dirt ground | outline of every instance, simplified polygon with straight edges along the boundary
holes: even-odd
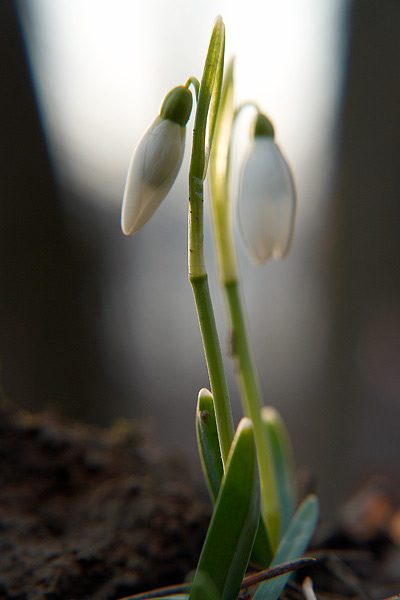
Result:
[[[210,506],[199,499],[187,476],[167,459],[155,454],[139,432],[123,430],[106,430],[62,419],[48,413],[32,415],[4,406],[0,407],[0,598],[19,600],[68,600],[84,598],[96,600],[111,600],[148,589],[183,581],[189,571],[195,567],[209,519]]]
[[[149,445],[149,437],[139,428],[125,425],[108,430],[60,418],[52,413],[31,414],[18,410],[3,402],[0,406],[0,600],[114,600],[143,591],[182,582],[196,565],[210,516],[210,503],[200,498],[184,467]],[[318,561],[289,583],[284,592],[285,600],[304,600],[301,583],[306,575],[311,575],[318,598],[374,600],[400,596],[400,511],[393,503],[387,485],[378,479],[370,482],[339,511],[335,523],[321,523],[309,553]]]

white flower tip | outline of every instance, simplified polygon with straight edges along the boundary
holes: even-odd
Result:
[[[183,159],[185,138],[185,127],[166,119],[157,117],[141,138],[131,160],[126,182],[121,213],[121,227],[124,235],[131,235],[135,233],[146,223],[169,192],[177,176]]]
[[[164,198],[167,193],[163,194],[162,188],[155,190],[150,189],[141,182],[130,181],[126,186],[125,189],[121,214],[121,228],[124,235],[130,236],[137,232],[147,222]]]

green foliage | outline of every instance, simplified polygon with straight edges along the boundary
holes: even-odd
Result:
[[[204,180],[207,170],[209,153],[211,149],[223,77],[223,72],[225,41],[225,27],[221,17],[217,17],[215,21],[209,45],[200,86],[195,122],[191,166],[191,172],[193,177]],[[210,115],[208,119],[209,111]]]
[[[205,477],[211,498],[215,504],[224,470],[221,456],[215,414],[213,398],[211,394],[208,390],[204,389],[199,392],[196,416],[196,432],[200,457]]]
[[[172,89],[163,104],[162,115],[183,127],[190,113],[192,98],[189,86],[194,85],[197,103],[189,177],[188,269],[196,306],[210,382],[211,392],[205,389],[199,392],[196,416],[196,432],[201,461],[214,509],[193,582],[188,595],[186,585],[172,590],[170,596],[163,590],[150,597],[176,600],[236,600],[250,559],[263,568],[294,561],[304,554],[316,525],[319,511],[317,499],[313,496],[307,498],[295,514],[294,465],[289,437],[282,420],[274,409],[264,407],[243,304],[234,243],[230,180],[232,139],[235,121],[244,105],[235,110],[234,100],[233,61],[229,64],[223,84],[225,40],[225,27],[221,17],[217,17],[214,24],[200,85],[196,77],[190,77],[185,85]],[[211,200],[216,256],[220,281],[223,285],[235,369],[244,415],[235,433],[224,366],[209,288],[204,256],[204,185],[210,159]],[[290,210],[281,211],[276,205],[285,195],[277,182],[270,186],[273,191],[278,184],[278,196],[266,199],[275,207],[262,214],[289,217],[290,223],[278,221],[277,230],[281,227],[291,237],[293,231],[295,198],[293,185],[287,187],[294,193],[285,199]],[[127,195],[128,211],[136,215],[138,205],[143,214],[151,214],[157,206],[148,206],[140,167],[133,161],[135,192]],[[254,600],[277,600],[290,575],[280,568],[279,574],[259,585]],[[275,157],[280,155],[273,139],[273,126],[256,106],[257,118],[256,134],[267,134],[271,139],[261,149],[272,149]],[[276,243],[274,227],[269,221],[261,245],[266,244],[266,255],[283,256],[287,253],[269,247],[271,240]],[[152,190],[159,201],[168,193],[181,163],[168,176],[168,187]],[[250,222],[258,225],[259,212],[255,212]],[[283,158],[279,164],[285,173],[289,173]],[[183,154],[183,136],[179,157],[181,161]],[[264,182],[259,196],[263,203]],[[134,233],[139,227],[132,227],[127,234]],[[274,178],[274,166],[267,179]],[[256,227],[258,236],[265,229]],[[291,183],[290,173],[284,182]],[[165,135],[172,135],[167,129]]]
[[[319,504],[318,500],[314,495],[310,495],[303,501],[291,522],[287,531],[281,541],[272,563],[272,566],[293,560],[303,555],[310,541],[315,529],[319,515]],[[261,583],[255,595],[253,600],[277,600],[280,594],[290,577],[290,572],[275,578]]]
[[[219,600],[232,600],[237,597],[248,563],[259,521],[259,482],[252,425],[250,419],[244,418],[240,422],[233,441],[228,459],[226,471],[223,478],[202,552],[199,561],[189,600],[200,600],[208,597],[204,585],[205,576],[211,580]]]
[[[202,389],[199,394],[196,416],[196,429],[199,453],[206,481],[212,501],[215,503],[223,474],[223,466],[219,444],[215,417],[214,404],[211,393],[207,389]],[[270,564],[273,556],[269,543],[268,536],[262,519],[260,517],[256,537],[253,546],[251,557],[251,562],[261,567],[265,567]]]
[[[293,516],[295,499],[294,483],[295,477],[294,462],[290,440],[284,423],[278,412],[273,407],[263,407],[261,414],[266,436],[269,438],[269,446],[271,451],[278,491],[281,516],[281,535],[285,532]]]
[[[258,567],[262,568],[266,568],[270,564],[273,557],[273,553],[271,547],[268,535],[263,520],[260,514],[259,525],[253,547],[251,557],[251,563]]]

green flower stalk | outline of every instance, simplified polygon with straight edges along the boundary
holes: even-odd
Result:
[[[282,514],[270,437],[262,421],[261,414],[263,403],[260,385],[252,349],[245,311],[240,290],[239,277],[233,237],[233,216],[230,165],[230,156],[234,124],[240,110],[234,110],[233,62],[227,68],[215,134],[215,143],[210,162],[210,186],[214,240],[220,281],[223,287],[230,331],[231,353],[236,365],[236,371],[244,412],[253,421],[260,475],[261,497],[261,511],[272,549],[276,549],[281,533]],[[268,119],[259,113],[254,128],[254,138],[243,169],[241,193],[239,199],[241,222],[245,240],[255,261],[264,262],[271,254],[280,255],[287,253],[293,231],[295,202],[294,189],[290,173],[273,139],[274,131]]]
[[[205,266],[203,244],[203,222],[204,184],[217,114],[222,83],[225,41],[225,28],[221,17],[217,17],[213,29],[201,84],[194,77],[190,77],[184,86],[175,87],[166,95],[160,109],[160,113],[145,132],[138,144],[132,158],[127,177],[121,213],[121,227],[125,235],[133,235],[146,223],[171,189],[182,163],[185,143],[185,127],[192,109],[192,95],[188,88],[192,84],[196,91],[197,105],[189,179],[188,258],[189,279],[193,289],[215,408],[215,414],[222,460],[226,464],[234,433],[234,429],[227,384],[211,300]]]
[[[199,322],[215,408],[215,414],[222,460],[225,467],[234,433],[234,428],[227,384],[208,283],[208,278],[205,266],[203,245],[204,241],[203,223],[204,217],[204,181],[207,171],[209,154],[212,144],[222,84],[225,41],[225,28],[221,17],[216,18],[210,42],[200,87],[194,129],[192,155],[189,174],[188,248],[188,274],[194,296]]]
[[[223,87],[225,28],[221,17],[217,17],[214,24],[201,82],[193,76],[167,94],[156,117],[139,142],[132,158],[126,182],[120,223],[124,234],[133,235],[146,223],[169,192],[181,167],[185,144],[185,130],[192,108],[192,94],[188,87],[193,84],[197,102],[189,176],[188,237],[188,276],[193,290],[210,382],[211,391],[204,389],[199,392],[196,415],[196,430],[201,460],[215,507],[190,593],[182,596],[183,600],[196,600],[207,597],[212,600],[236,600],[250,559],[263,566],[297,559],[304,551],[313,532],[318,515],[318,501],[312,497],[306,499],[294,516],[293,464],[290,442],[282,420],[275,409],[264,407],[242,298],[234,243],[230,161],[234,123],[241,109],[234,109],[233,64],[229,65]],[[282,257],[287,254],[292,240],[296,205],[295,192],[291,173],[274,139],[273,125],[258,110],[249,151],[242,171],[238,210],[241,231],[250,256],[257,263],[264,263],[270,256]],[[231,350],[245,416],[235,433],[227,384],[208,283],[204,254],[204,183],[208,170],[210,177],[213,234],[220,282],[223,287],[230,331]],[[257,589],[256,600],[276,600],[287,579],[285,574],[276,584],[265,582]]]

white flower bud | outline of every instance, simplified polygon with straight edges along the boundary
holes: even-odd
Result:
[[[124,235],[131,235],[137,232],[148,220],[169,192],[176,178],[182,163],[185,144],[185,125],[189,117],[191,108],[191,94],[187,88],[181,86],[171,91],[166,97],[161,108],[159,116],[153,121],[140,140],[133,155],[128,172],[123,199],[121,218],[121,225]]]
[[[273,130],[271,125],[271,133],[255,134],[242,172],[241,187],[238,203],[239,219],[242,236],[251,258],[258,265],[266,262],[270,256],[281,258],[285,257],[289,251],[292,241],[296,208],[296,197],[293,181],[290,170],[273,137]]]

